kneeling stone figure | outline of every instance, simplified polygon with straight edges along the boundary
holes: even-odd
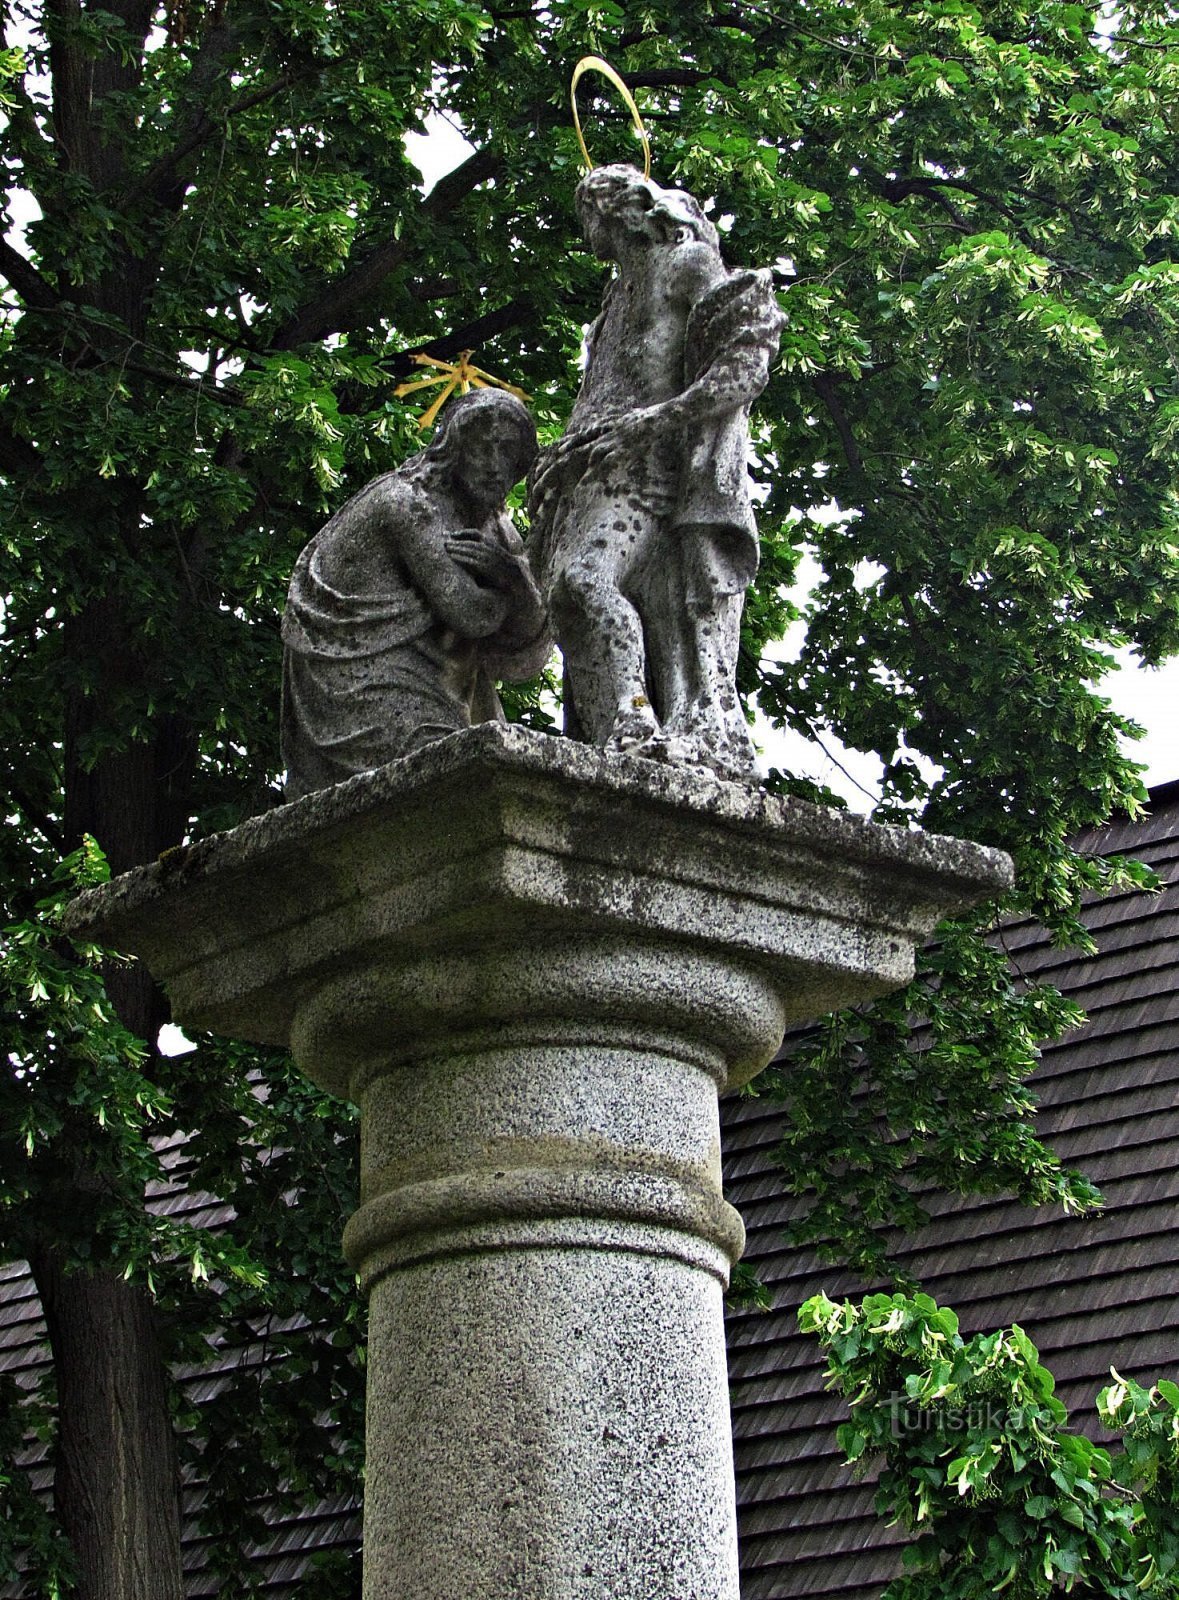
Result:
[[[507,492],[529,470],[537,451],[535,427],[524,405],[506,393],[480,389],[451,403],[428,447],[395,471],[376,479],[341,508],[302,551],[292,576],[282,627],[284,659],[281,735],[288,801],[370,770],[475,723],[504,719],[494,680],[521,681],[540,671],[552,651],[543,605],[519,536],[503,506]]]

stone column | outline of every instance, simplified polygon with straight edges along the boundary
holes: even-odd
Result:
[[[346,1228],[345,1247],[371,1296],[368,1484],[365,1513],[367,1600],[584,1596],[737,1600],[736,1551],[722,1295],[744,1239],[740,1218],[721,1198],[717,1091],[734,1063],[769,1057],[782,1033],[782,1009],[770,983],[748,964],[625,934],[492,929],[491,941],[340,975],[300,1008],[291,1037],[297,1060],[361,1105],[363,1204]]]
[[[717,1092],[750,1079],[776,1051],[784,1025],[906,982],[915,946],[945,913],[1005,884],[1007,859],[968,844],[885,828],[716,780],[519,731],[486,725],[145,868],[76,902],[72,927],[141,955],[169,988],[177,1021],[263,1042],[287,1043],[312,1078],[361,1106],[363,1203],[345,1230],[345,1247],[371,1297],[365,1545],[365,1600],[738,1600],[722,1293],[744,1242],[740,1219],[721,1197]]]

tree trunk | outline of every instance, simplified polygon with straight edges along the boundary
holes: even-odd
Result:
[[[78,1600],[183,1600],[177,1460],[169,1404],[169,1376],[159,1348],[155,1307],[146,1288],[125,1281],[116,1267],[68,1272],[49,1220],[43,1245],[32,1252],[31,1264],[44,1308],[56,1372],[59,1417],[54,1490],[56,1509],[79,1566]],[[196,738],[178,715],[156,717],[147,738],[125,742],[125,691],[149,682],[160,669],[115,587],[105,594],[90,589],[64,623],[64,653],[75,673],[66,692],[64,740],[66,848],[73,849],[87,832],[99,840],[114,874],[153,858],[183,837],[196,753]],[[96,14],[80,0],[45,0],[53,97],[52,129],[59,161],[115,206],[128,177],[128,153],[137,135],[130,108],[141,75],[144,44],[156,10],[155,0],[109,0],[107,9],[121,25],[116,48],[95,46],[90,31]],[[144,338],[158,266],[157,252],[125,239],[97,280],[74,290],[80,304],[96,306],[107,318],[105,342],[129,352]],[[74,486],[92,498],[92,528],[99,548],[107,540],[115,558],[136,555],[144,524],[141,507],[129,482],[109,483],[93,477]],[[153,1049],[167,1003],[143,969],[113,965],[106,975],[109,995],[123,1023]],[[64,1204],[88,1217],[100,1179],[80,1156],[66,1129],[55,1152],[66,1176]],[[92,350],[93,329],[86,333],[78,359],[111,359]]]
[[[48,1240],[30,1261],[44,1308],[56,1372],[58,1424],[54,1487],[55,1507],[78,1564],[78,1600],[183,1600],[177,1456],[169,1403],[169,1376],[159,1348],[154,1302],[145,1287],[127,1282],[116,1268],[67,1271],[63,1254]],[[65,831],[68,849],[90,832],[104,849],[114,874],[151,859],[183,837],[196,752],[196,739],[177,717],[157,717],[150,740],[105,750],[92,765],[84,758],[88,740],[103,732],[122,686],[150,670],[128,638],[117,595],[92,600],[65,624],[66,655],[96,674],[96,691],[88,695],[76,689],[67,698],[65,738]],[[123,1024],[149,1045],[144,1071],[151,1072],[157,1031],[168,1015],[167,1002],[144,968],[119,964],[106,971],[107,990]],[[69,1176],[65,1204],[85,1218],[103,1181],[78,1157],[66,1128],[57,1155]]]
[[[54,1490],[56,1508],[78,1564],[78,1600],[183,1600],[178,1481],[165,1378],[156,1342],[153,1305],[146,1291],[110,1271],[65,1273],[55,1252],[47,1250],[30,1262],[47,1320],[56,1373],[59,1421]]]
[[[67,696],[65,726],[65,799],[64,830],[67,850],[77,848],[86,832],[98,840],[114,876],[152,860],[185,837],[197,750],[195,734],[176,716],[157,716],[150,742],[132,742],[105,752],[91,766],[84,755],[89,738],[110,732],[108,704],[116,704],[127,685],[148,680],[153,664],[138,653],[126,636],[120,596],[113,594],[93,600],[66,621],[64,633],[66,656],[79,669],[95,674],[95,688],[89,695],[75,688]],[[143,967],[111,964],[104,975],[109,996],[123,1024],[154,1049],[159,1028],[170,1016],[166,999]]]

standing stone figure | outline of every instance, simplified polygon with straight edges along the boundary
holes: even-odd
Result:
[[[378,478],[344,505],[302,551],[292,577],[283,621],[284,663],[281,731],[288,800],[385,764],[472,723],[504,719],[493,680],[525,680],[543,667],[551,648],[542,602],[518,534],[504,509],[505,495],[535,461],[536,428],[524,406],[509,394],[487,389],[459,398],[444,413],[430,446],[395,471]]]
[[[726,777],[754,777],[755,755],[736,695],[735,675],[743,594],[756,572],[759,554],[747,472],[748,410],[764,387],[784,322],[766,271],[729,271],[721,260],[718,235],[691,194],[659,187],[627,165],[596,168],[579,185],[576,202],[586,237],[596,255],[617,265],[587,344],[589,364],[564,438],[543,453],[531,480],[532,556],[566,666],[566,729],[594,745],[680,763],[704,764]]]

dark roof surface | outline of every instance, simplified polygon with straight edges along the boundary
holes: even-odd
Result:
[[[1169,888],[1161,895],[1121,892],[1094,902],[1085,916],[1099,947],[1091,958],[1049,947],[1040,931],[1025,924],[1008,929],[1004,941],[1023,972],[1055,984],[1087,1010],[1089,1023],[1046,1048],[1031,1084],[1041,1100],[1037,1123],[1068,1165],[1080,1166],[1103,1189],[1103,1213],[1083,1220],[998,1199],[934,1202],[930,1224],[898,1254],[927,1291],[959,1312],[965,1336],[1018,1320],[1041,1350],[1076,1427],[1095,1428],[1094,1399],[1113,1366],[1149,1384],[1179,1363],[1179,782],[1154,791],[1148,819],[1085,834],[1080,847],[1102,854],[1129,853],[1149,861]],[[782,1110],[764,1098],[725,1104],[726,1193],[745,1218],[749,1234],[747,1257],[774,1295],[773,1311],[731,1316],[729,1334],[744,1600],[829,1596],[868,1600],[895,1574],[902,1536],[872,1512],[870,1486],[854,1482],[835,1445],[835,1426],[847,1416],[842,1401],[825,1393],[819,1346],[796,1331],[795,1314],[801,1302],[822,1288],[833,1298],[857,1298],[871,1287],[782,1245],[781,1228],[788,1215],[773,1164]]]
[[[255,1553],[267,1600],[292,1600],[307,1593],[302,1581],[311,1552],[356,1545],[360,1537],[359,1497],[323,1503],[296,1516],[268,1518],[274,1528],[273,1540]],[[31,1388],[50,1363],[39,1299],[28,1268],[21,1262],[0,1267],[0,1373],[8,1372]],[[158,1146],[161,1162],[173,1181],[149,1185],[148,1202],[156,1212],[182,1218],[192,1226],[215,1227],[230,1220],[229,1209],[209,1196],[185,1186],[183,1143]],[[204,1489],[195,1481],[185,1485],[182,1509],[182,1534],[187,1600],[201,1600],[224,1593],[224,1584],[209,1569],[209,1540],[200,1533],[197,1516]],[[177,1373],[190,1399],[200,1404],[224,1386],[225,1374],[240,1363],[259,1358],[261,1344],[253,1350],[222,1350],[206,1365]],[[32,1445],[23,1459],[33,1486],[48,1502],[52,1493],[52,1471],[43,1445]],[[0,1600],[26,1600],[27,1590],[18,1582],[0,1584]]]
[[[1176,1365],[1179,1336],[1179,826],[1179,783],[1155,791],[1151,817],[1086,837],[1085,848],[1142,855],[1172,887],[1161,896],[1123,893],[1095,903],[1087,917],[1100,949],[1091,959],[1053,950],[1031,928],[1012,928],[1007,942],[1025,972],[1049,978],[1090,1011],[1089,1025],[1048,1048],[1032,1083],[1041,1097],[1040,1125],[1068,1163],[1082,1166],[1103,1188],[1107,1209],[1096,1219],[1078,1220],[997,1200],[936,1204],[931,1225],[902,1252],[911,1270],[936,1297],[958,1309],[966,1334],[1018,1319],[1039,1346],[1077,1423],[1086,1425],[1110,1364],[1147,1382]],[[773,1312],[732,1316],[729,1327],[735,1445],[741,1530],[743,1600],[876,1596],[895,1569],[898,1535],[872,1513],[870,1488],[853,1482],[834,1444],[841,1403],[825,1393],[819,1347],[796,1332],[795,1309],[814,1291],[858,1297],[866,1286],[781,1243],[786,1211],[774,1162],[782,1110],[766,1099],[731,1100],[724,1104],[727,1192],[745,1218],[749,1234],[747,1257],[775,1294]],[[353,1543],[359,1533],[356,1508],[342,1500],[276,1524],[273,1543],[258,1554],[270,1600],[296,1600],[309,1551]],[[47,1361],[37,1299],[27,1272],[0,1268],[0,1369],[31,1378]],[[193,1487],[185,1526],[189,1600],[219,1592],[192,1516],[200,1489]],[[215,1220],[208,1198],[161,1188],[155,1203],[204,1223]],[[186,1379],[200,1393],[217,1384],[217,1364]],[[49,1468],[32,1458],[33,1481],[48,1494]]]

